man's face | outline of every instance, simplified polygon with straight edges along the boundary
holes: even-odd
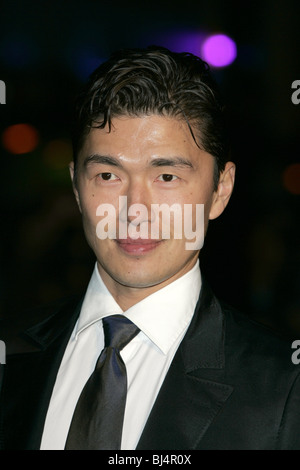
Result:
[[[176,119],[154,115],[138,117],[120,117],[113,119],[111,133],[106,129],[92,129],[88,135],[78,158],[77,181],[74,190],[83,219],[84,228],[87,240],[96,255],[99,272],[110,291],[123,287],[156,290],[178,278],[190,270],[198,258],[199,249],[187,249],[185,234],[183,229],[181,239],[175,239],[172,218],[170,225],[170,236],[163,239],[161,230],[158,239],[151,239],[151,205],[156,204],[179,205],[184,211],[184,204],[191,204],[195,230],[195,204],[204,204],[204,224],[206,230],[209,219],[217,217],[223,210],[230,195],[224,194],[232,191],[233,179],[230,189],[226,184],[217,191],[213,190],[214,159],[211,155],[199,149],[193,140],[186,123]],[[100,239],[97,233],[97,226],[101,218],[97,212],[98,206],[109,203],[116,210],[117,239]],[[126,196],[128,208],[135,204],[142,204],[148,211],[148,216],[144,214],[140,217],[119,212],[119,196]],[[143,231],[143,238],[133,239],[133,235],[124,239],[118,238],[119,226],[123,222],[126,226]],[[149,233],[145,239],[145,229]]]

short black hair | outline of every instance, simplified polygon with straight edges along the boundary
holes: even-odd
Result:
[[[158,46],[150,46],[144,49],[123,49],[114,53],[92,73],[86,85],[78,96],[73,129],[73,153],[75,172],[77,165],[77,157],[91,128],[104,128],[107,124],[110,131],[113,118],[126,115],[132,117],[154,114],[182,119],[186,121],[196,145],[210,154],[215,158],[214,187],[218,186],[219,176],[229,158],[229,145],[224,108],[218,88],[210,72],[208,64],[198,57],[190,53],[177,53]]]

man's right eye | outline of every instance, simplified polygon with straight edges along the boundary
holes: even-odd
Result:
[[[103,172],[98,175],[98,177],[105,181],[113,180],[117,179],[117,176],[111,173],[107,172]]]

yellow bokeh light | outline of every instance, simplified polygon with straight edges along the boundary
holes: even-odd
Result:
[[[43,159],[46,165],[51,168],[55,170],[59,170],[64,169],[68,166],[69,163],[72,159],[72,146],[70,141],[61,139],[56,139],[48,142],[43,151]]]
[[[286,168],[283,173],[283,185],[287,191],[288,191],[293,194],[298,195],[300,194],[300,163],[293,163],[295,164],[291,164],[287,167]]]

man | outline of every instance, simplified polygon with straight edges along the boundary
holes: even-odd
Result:
[[[206,232],[209,221],[219,216],[227,205],[234,186],[235,165],[228,160],[228,149],[221,101],[206,64],[191,54],[179,54],[155,47],[144,50],[125,50],[115,54],[95,71],[79,99],[74,130],[74,160],[69,167],[87,241],[96,255],[96,265],[84,298],[64,301],[33,313],[21,334],[6,336],[8,354],[1,396],[3,448],[11,449],[300,449],[299,426],[300,405],[299,370],[292,362],[290,346],[263,327],[220,303],[214,296],[200,272],[198,257],[201,246],[201,229]],[[117,347],[107,345],[110,328],[106,322],[113,317],[123,320],[127,318],[138,328],[114,359],[114,366],[125,381],[125,398],[116,376],[114,386],[109,385],[113,371],[103,357],[115,354]],[[106,363],[110,372],[104,377],[96,374]],[[98,387],[93,385],[97,375]]]

